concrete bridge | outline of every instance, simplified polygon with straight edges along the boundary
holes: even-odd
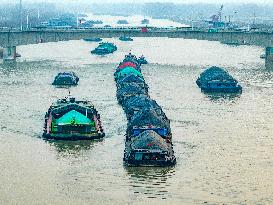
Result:
[[[77,40],[85,38],[93,37],[110,38],[125,35],[132,37],[161,37],[178,38],[191,39],[215,41],[219,41],[223,43],[261,46],[266,48],[266,59],[265,57],[266,67],[273,67],[273,33],[261,32],[245,32],[225,31],[217,32],[199,31],[195,31],[183,28],[148,28],[148,32],[141,32],[141,28],[131,27],[125,28],[102,28],[80,29],[33,29],[25,31],[18,31],[14,30],[4,31],[0,31],[0,46],[4,47],[3,54],[3,60],[14,60],[16,55],[16,46],[30,44],[73,40]]]

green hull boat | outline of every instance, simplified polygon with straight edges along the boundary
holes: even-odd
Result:
[[[75,98],[70,98],[68,99],[61,99],[51,105],[47,112],[45,116],[45,120],[43,137],[48,139],[67,140],[79,140],[98,139],[104,137],[104,133],[101,125],[100,116],[97,111],[94,107],[91,102],[87,101],[76,101]]]

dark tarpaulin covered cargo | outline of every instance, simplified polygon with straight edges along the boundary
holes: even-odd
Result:
[[[115,73],[114,73],[117,89],[116,97],[123,108],[126,114],[128,122],[127,124],[125,148],[124,153],[124,157],[123,159],[126,166],[173,166],[176,162],[172,146],[172,137],[170,125],[170,121],[162,110],[162,109],[154,100],[150,99],[148,92],[148,86],[145,81],[141,72],[141,64],[135,55],[129,53],[119,65]]]
[[[130,132],[133,128],[142,127],[147,127],[145,126],[152,127],[158,127],[165,128],[169,131],[167,132],[170,133],[170,122],[163,113],[163,115],[158,115],[156,111],[155,110],[145,109],[144,109],[138,112],[133,115],[128,123],[128,127],[127,131],[129,131]]]
[[[132,116],[135,112],[148,109],[153,110],[155,110],[158,115],[164,114],[161,108],[156,102],[155,100],[150,99],[150,97],[145,95],[137,95],[139,96],[134,96],[129,99],[124,103],[123,102],[124,109],[126,113],[128,116]]]
[[[226,81],[237,82],[237,80],[232,77],[228,72],[221,68],[214,66],[209,68],[208,69],[201,73],[199,78],[198,79],[199,83],[201,84],[205,84],[209,81],[216,80],[221,80]]]
[[[58,74],[55,78],[53,83],[51,84],[56,85],[76,85],[78,83],[79,79],[74,72],[64,72],[62,73],[58,73]]]
[[[138,150],[142,149],[149,150],[156,150],[161,151],[168,152],[169,149],[163,138],[155,132],[151,130],[148,130],[141,133],[137,136],[133,138],[132,139],[131,148],[134,150]]]
[[[243,91],[241,85],[239,85],[237,80],[232,77],[228,72],[221,68],[214,66],[213,66],[201,73],[199,78],[196,81],[197,85],[201,88],[202,91],[206,92],[210,92],[217,93],[215,92],[228,93],[235,93]]]
[[[142,94],[144,95],[148,95],[148,94],[147,90],[146,90],[140,86],[136,84],[131,84],[130,86],[130,84],[127,86],[117,90],[117,98],[121,104],[124,99],[124,98],[134,95],[138,95]]]
[[[143,78],[139,77],[140,76],[133,74],[129,74],[131,75],[127,75],[123,77],[118,79],[117,82],[117,84],[122,83],[134,82],[143,83],[145,82]]]
[[[148,85],[145,83],[129,82],[125,83],[123,83],[117,84],[118,89],[122,89],[126,87],[132,86],[134,87],[138,87],[142,89],[146,92],[148,93]]]

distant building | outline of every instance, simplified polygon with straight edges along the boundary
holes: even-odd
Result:
[[[52,18],[48,20],[50,21],[46,22],[41,23],[47,27],[76,27],[77,25],[77,17],[76,19],[75,15],[71,14],[65,14],[61,15],[61,16],[57,18]]]

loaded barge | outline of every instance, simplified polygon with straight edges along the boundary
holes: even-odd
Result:
[[[45,115],[44,132],[43,137],[48,139],[67,140],[89,140],[102,138],[105,135],[101,124],[100,116],[94,106],[90,101],[77,101],[72,97],[70,98],[60,99],[56,102],[52,104]]]
[[[95,49],[90,52],[93,54],[100,55],[104,55],[112,53],[116,51],[117,50],[117,46],[112,43],[106,42],[101,42],[103,43],[99,43],[99,44]]]
[[[124,164],[127,166],[170,166],[176,164],[176,159],[174,155],[172,140],[172,135],[170,125],[170,121],[161,108],[156,102],[150,98],[148,91],[148,87],[141,73],[141,63],[136,56],[129,53],[118,66],[114,75],[117,88],[117,98],[124,110],[126,114],[128,122],[124,154]]]
[[[52,84],[52,85],[63,86],[68,86],[77,85],[79,81],[79,77],[73,72],[61,72],[63,73],[58,73],[58,74],[55,78]]]
[[[196,84],[200,87],[203,92],[214,93],[212,92],[227,93],[238,93],[242,92],[242,88],[241,85],[239,85],[237,80],[232,77],[227,71],[221,68],[214,66],[207,69],[203,72],[200,75],[196,81]]]

